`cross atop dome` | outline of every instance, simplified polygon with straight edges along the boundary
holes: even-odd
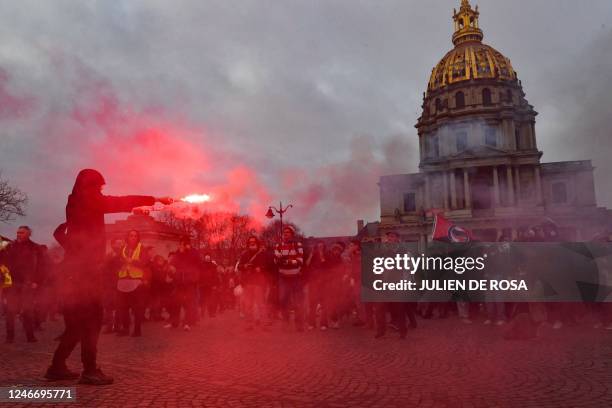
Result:
[[[452,39],[454,46],[467,42],[481,42],[483,38],[483,31],[479,28],[478,19],[479,16],[478,5],[473,10],[468,0],[461,0],[461,5],[459,11],[453,10],[454,32]]]

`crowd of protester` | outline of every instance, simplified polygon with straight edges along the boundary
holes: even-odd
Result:
[[[445,318],[455,314],[467,325],[477,320],[486,325],[504,325],[514,320],[517,326],[515,336],[527,336],[524,332],[533,331],[536,324],[548,320],[554,329],[576,324],[584,310],[581,304],[559,303],[514,303],[500,302],[472,303],[459,299],[454,302],[404,303],[363,303],[360,298],[360,242],[356,240],[328,245],[321,239],[306,249],[290,225],[282,229],[282,242],[268,249],[257,236],[248,237],[247,246],[236,261],[216,263],[211,254],[194,249],[188,238],[182,239],[177,250],[164,257],[142,243],[138,231],[130,231],[124,239],[111,241],[110,251],[103,264],[103,333],[138,337],[143,335],[143,321],[163,322],[164,328],[190,331],[202,318],[212,318],[228,310],[237,310],[244,323],[245,331],[266,330],[278,320],[288,329],[291,321],[297,331],[338,329],[342,326],[361,326],[375,331],[375,338],[383,337],[391,327],[403,339],[410,328],[417,328],[417,315],[422,319]],[[56,320],[62,311],[62,264],[60,259],[51,259],[45,246],[32,242],[30,228],[22,225],[17,231],[15,240],[4,247],[0,254],[0,270],[2,274],[2,307],[6,323],[6,343],[15,341],[15,318],[20,315],[27,342],[36,342],[35,333],[47,319]],[[608,303],[594,303],[587,306],[595,328],[612,329],[612,312]],[[523,230],[515,242],[550,242],[556,239],[557,231],[553,228],[537,227]],[[399,235],[389,231],[384,238],[389,243],[399,242]],[[510,237],[502,235],[499,242],[511,241]]]
[[[408,327],[416,330],[419,319],[458,317],[463,323],[505,326],[504,336],[509,339],[526,339],[535,337],[538,329],[548,321],[552,329],[587,321],[593,322],[595,328],[612,329],[611,303],[507,303],[495,298],[476,303],[462,293],[453,293],[453,302],[386,302],[370,303],[361,301],[361,242],[356,239],[346,242],[325,243],[322,239],[306,246],[291,225],[285,226],[277,243],[267,246],[256,236],[251,236],[238,259],[215,259],[215,254],[194,248],[188,237],[183,238],[175,251],[168,254],[157,253],[143,242],[138,231],[130,231],[124,239],[112,241],[106,255],[107,240],[104,230],[104,214],[133,211],[137,207],[172,203],[169,197],[137,196],[108,196],[101,193],[106,181],[97,170],[85,169],[79,172],[66,206],[66,221],[55,230],[54,237],[63,250],[63,254],[32,241],[32,230],[27,226],[18,227],[14,241],[0,240],[0,303],[6,326],[6,343],[15,342],[16,318],[20,318],[27,342],[36,342],[36,332],[43,329],[45,321],[63,318],[65,330],[57,337],[58,345],[44,377],[49,380],[79,379],[79,383],[97,385],[112,384],[113,378],[103,373],[97,364],[97,348],[100,333],[139,337],[148,334],[143,325],[146,321],[159,322],[169,331],[178,330],[191,331],[203,319],[213,318],[226,311],[238,311],[245,331],[270,330],[270,325],[279,324],[286,330],[301,332],[315,330],[337,330],[351,326],[362,327],[364,333],[373,332],[375,338],[382,338],[392,329],[402,338],[407,337]],[[514,242],[557,242],[561,240],[555,226],[544,225],[522,230]],[[80,375],[67,367],[66,360],[80,342],[83,370]],[[501,250],[492,258],[503,266],[513,254]],[[381,239],[391,244],[402,241],[396,232],[388,231]],[[553,268],[567,268],[560,257],[549,256],[544,263],[558,262]],[[597,260],[597,264],[608,262],[610,255]],[[498,241],[511,241],[513,237],[501,236]],[[601,264],[601,270],[610,270],[611,265]]]

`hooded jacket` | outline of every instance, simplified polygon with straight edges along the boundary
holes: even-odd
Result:
[[[103,268],[105,256],[106,241],[104,215],[110,213],[131,212],[134,207],[153,205],[156,200],[151,196],[126,196],[120,197],[108,196],[101,194],[101,187],[105,182],[101,174],[95,170],[85,169],[78,174],[72,193],[68,198],[66,209],[66,227],[65,234],[62,238],[65,251],[64,264],[66,274],[65,279],[68,284],[62,286],[66,292],[64,295],[77,300],[76,296],[83,300],[97,297],[101,294],[103,285]]]
[[[104,215],[111,213],[130,212],[136,207],[154,205],[155,199],[151,196],[127,196],[119,197],[102,195],[100,188],[105,182],[101,174],[95,170],[85,169],[78,174],[72,193],[68,198],[66,209],[66,230],[65,243],[66,257],[85,259],[90,263],[101,263],[104,258],[106,243]]]

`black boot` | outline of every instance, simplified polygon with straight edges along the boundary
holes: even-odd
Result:
[[[112,377],[105,375],[99,368],[91,372],[83,372],[79,380],[79,384],[98,385],[108,385],[113,383],[114,379]]]
[[[49,367],[44,376],[48,380],[54,381],[69,380],[73,380],[79,378],[79,374],[70,370],[66,366],[58,367],[54,367],[53,365]]]

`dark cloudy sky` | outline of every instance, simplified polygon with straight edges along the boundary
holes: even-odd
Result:
[[[12,235],[15,223],[29,223],[37,229],[37,240],[48,241],[48,232],[63,219],[63,206],[78,168],[89,166],[99,168],[107,177],[107,193],[143,193],[179,195],[190,190],[215,191],[220,188],[234,197],[243,211],[259,211],[271,201],[282,199],[296,204],[292,219],[310,235],[354,233],[356,218],[378,219],[377,177],[381,174],[416,171],[418,154],[415,123],[431,69],[451,47],[451,15],[459,0],[361,0],[119,1],[0,1],[0,165],[3,175],[30,195],[27,218],[10,225],[0,225],[0,233]],[[511,59],[531,103],[539,113],[536,131],[545,161],[592,159],[597,169],[597,191],[600,204],[612,206],[611,156],[612,146],[612,1],[604,0],[578,2],[571,0],[480,0],[479,4],[485,40]],[[129,166],[130,158],[137,162],[133,172]]]

